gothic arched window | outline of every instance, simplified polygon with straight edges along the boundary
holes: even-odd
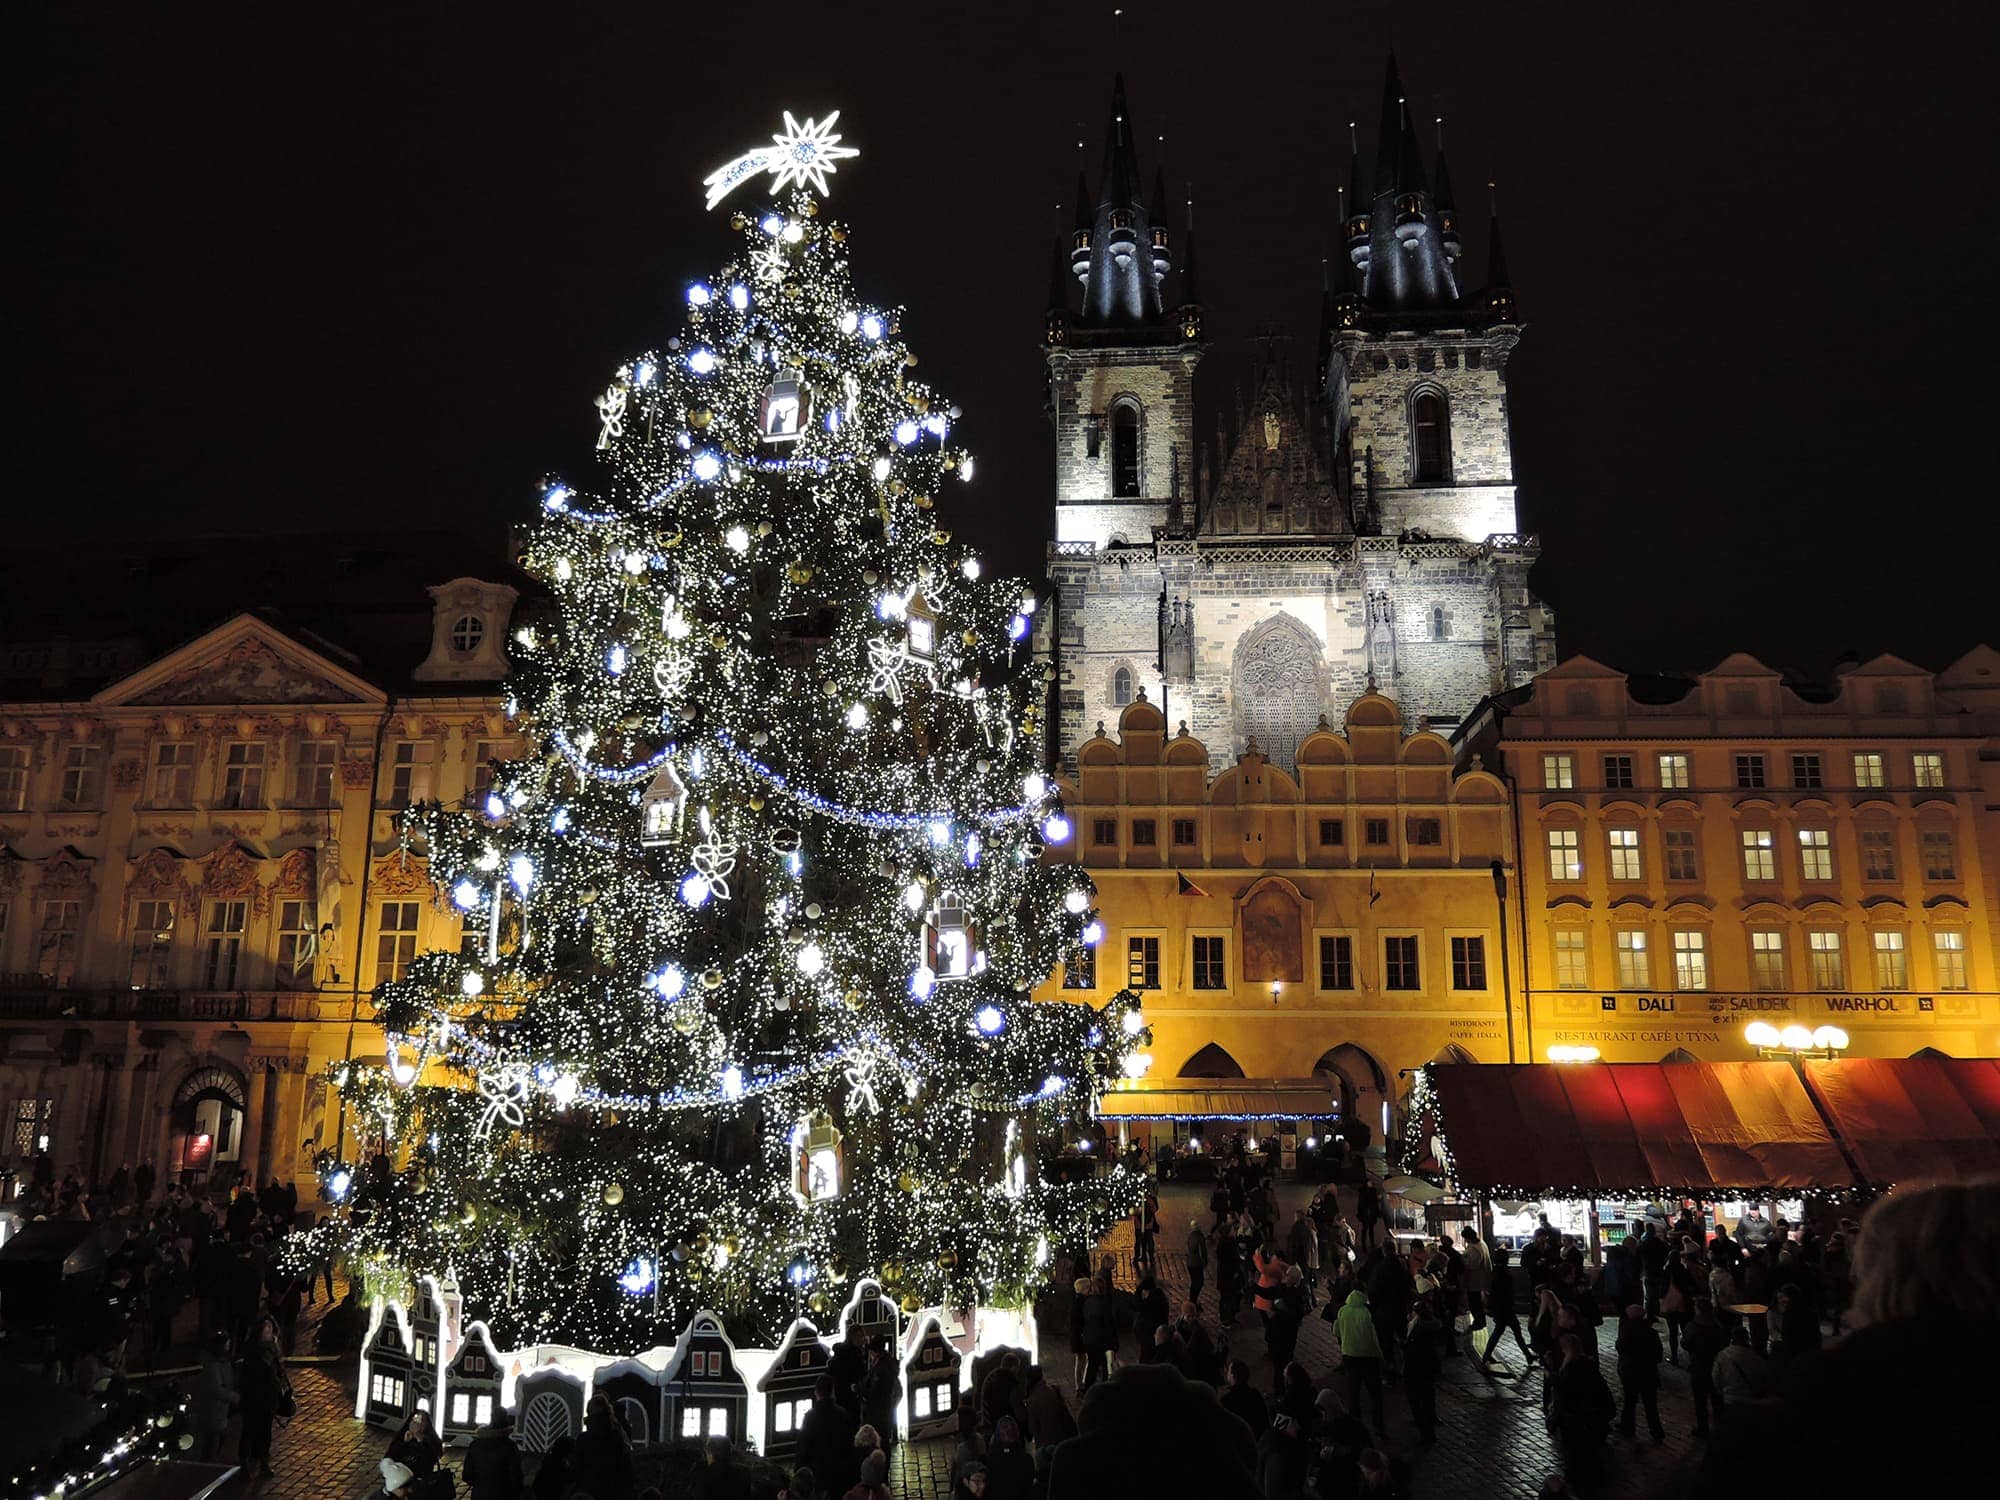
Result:
[[[1443,396],[1435,390],[1426,390],[1416,394],[1411,407],[1413,438],[1413,481],[1420,484],[1448,482],[1448,411]]]
[[[1259,749],[1272,763],[1287,768],[1294,766],[1297,744],[1316,728],[1321,709],[1320,652],[1317,640],[1298,621],[1281,615],[1263,623],[1248,635],[1236,653],[1234,699],[1239,734],[1245,742],[1254,737]]]
[[[1431,631],[1432,639],[1441,641],[1447,638],[1447,628],[1445,612],[1442,606],[1433,606],[1431,613]]]
[[[1130,668],[1121,666],[1115,671],[1112,684],[1112,700],[1115,707],[1122,708],[1132,703],[1134,695],[1134,678]]]
[[[1114,497],[1137,497],[1141,494],[1140,473],[1139,411],[1134,403],[1122,402],[1113,409],[1111,422],[1112,452],[1112,493]]]

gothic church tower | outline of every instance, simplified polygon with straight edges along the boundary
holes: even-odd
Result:
[[[1521,333],[1494,215],[1483,286],[1466,290],[1458,215],[1442,150],[1428,169],[1390,59],[1372,181],[1365,181],[1357,142],[1345,228],[1348,252],[1325,285],[1315,370],[1301,383],[1288,339],[1273,331],[1256,340],[1249,388],[1237,392],[1205,452],[1197,453],[1192,395],[1194,369],[1205,352],[1189,224],[1176,308],[1166,297],[1171,266],[1163,182],[1144,203],[1122,79],[1115,88],[1102,181],[1094,206],[1081,180],[1074,238],[1058,248],[1044,343],[1056,444],[1055,607],[1040,618],[1037,645],[1057,666],[1059,752],[1063,758],[1142,693],[1209,746],[1218,770],[1252,747],[1289,770],[1297,741],[1372,686],[1398,701],[1409,721],[1449,729],[1483,697],[1554,665],[1553,618],[1526,586],[1538,544],[1517,532],[1505,365]]]

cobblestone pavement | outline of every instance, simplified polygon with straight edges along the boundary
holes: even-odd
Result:
[[[1497,1352],[1506,1374],[1485,1375],[1464,1358],[1447,1359],[1438,1390],[1439,1440],[1428,1450],[1419,1445],[1403,1396],[1392,1388],[1387,1395],[1391,1452],[1408,1465],[1411,1500],[1533,1500],[1545,1476],[1561,1465],[1542,1420],[1540,1377],[1520,1378],[1524,1361],[1512,1343]],[[292,1373],[300,1414],[275,1440],[276,1477],[255,1488],[238,1479],[221,1493],[230,1500],[255,1495],[261,1500],[363,1500],[375,1490],[377,1465],[389,1436],[354,1419],[354,1365],[346,1359],[334,1365],[297,1364]],[[1644,1495],[1699,1454],[1684,1364],[1663,1370],[1660,1404],[1666,1443],[1612,1436],[1606,1479],[1589,1494],[1615,1500]],[[1186,1304],[1185,1238],[1191,1216],[1207,1224],[1206,1189],[1169,1187],[1163,1195],[1159,1279],[1176,1311]],[[892,1462],[891,1489],[900,1500],[948,1500],[951,1443],[937,1440],[897,1445]],[[1302,1326],[1296,1357],[1325,1385],[1339,1381],[1331,1327],[1315,1309]],[[1246,1308],[1228,1337],[1231,1355],[1249,1363],[1260,1386],[1269,1389],[1270,1373],[1259,1316]],[[1065,1328],[1042,1329],[1042,1360],[1048,1375],[1076,1402]],[[1099,1248],[1117,1261],[1122,1284],[1133,1285],[1130,1226],[1122,1225]],[[1279,1190],[1285,1219],[1310,1196],[1308,1186],[1287,1184]],[[1601,1336],[1600,1360],[1614,1393],[1618,1386],[1607,1326]],[[1213,1327],[1218,1307],[1212,1281],[1202,1298],[1202,1311]],[[233,1428],[225,1452],[234,1454]]]

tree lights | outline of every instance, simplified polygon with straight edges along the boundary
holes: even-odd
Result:
[[[545,579],[555,607],[522,624],[510,693],[532,751],[495,771],[492,808],[411,807],[404,840],[466,926],[465,948],[425,955],[376,996],[382,1025],[401,1041],[385,1066],[350,1065],[342,1095],[395,1172],[327,1162],[323,1183],[347,1185],[330,1234],[380,1290],[448,1265],[504,1338],[642,1349],[712,1307],[746,1333],[772,1338],[806,1300],[833,1307],[874,1267],[892,1299],[953,1308],[1021,1299],[1037,1277],[1036,1245],[1092,1243],[1137,1192],[1123,1174],[1059,1185],[1037,1168],[1144,1051],[1148,1035],[1129,991],[1107,1007],[1026,1003],[1025,994],[1095,928],[1088,877],[1038,856],[1071,831],[1037,762],[1046,675],[1013,645],[1032,594],[978,566],[933,515],[944,478],[970,471],[941,399],[915,377],[897,313],[865,306],[850,281],[844,232],[801,185],[767,213],[737,215],[738,256],[687,291],[685,329],[621,369],[597,409],[604,474],[594,486],[550,483],[525,537],[524,564]],[[827,122],[794,126],[789,181],[821,187],[841,149]],[[710,181],[724,193],[756,174],[737,162]]]

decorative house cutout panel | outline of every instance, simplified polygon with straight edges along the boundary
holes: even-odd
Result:
[[[737,1352],[716,1313],[705,1310],[696,1313],[667,1360],[666,1381],[670,1437],[724,1436],[739,1441],[745,1437],[748,1419],[749,1389],[739,1367]]]
[[[912,1439],[944,1434],[956,1430],[958,1403],[963,1392],[962,1375],[965,1356],[946,1334],[942,1312],[932,1311],[918,1315],[911,1323],[911,1337],[901,1366],[905,1396],[899,1418],[904,1435]]]
[[[484,1322],[475,1322],[467,1329],[447,1367],[439,1428],[447,1443],[469,1438],[486,1425],[502,1403],[506,1367]]]
[[[752,1442],[766,1458],[787,1458],[796,1451],[800,1426],[812,1404],[815,1385],[830,1363],[831,1352],[811,1323],[801,1318],[790,1326],[767,1367],[756,1379],[752,1418]]]

